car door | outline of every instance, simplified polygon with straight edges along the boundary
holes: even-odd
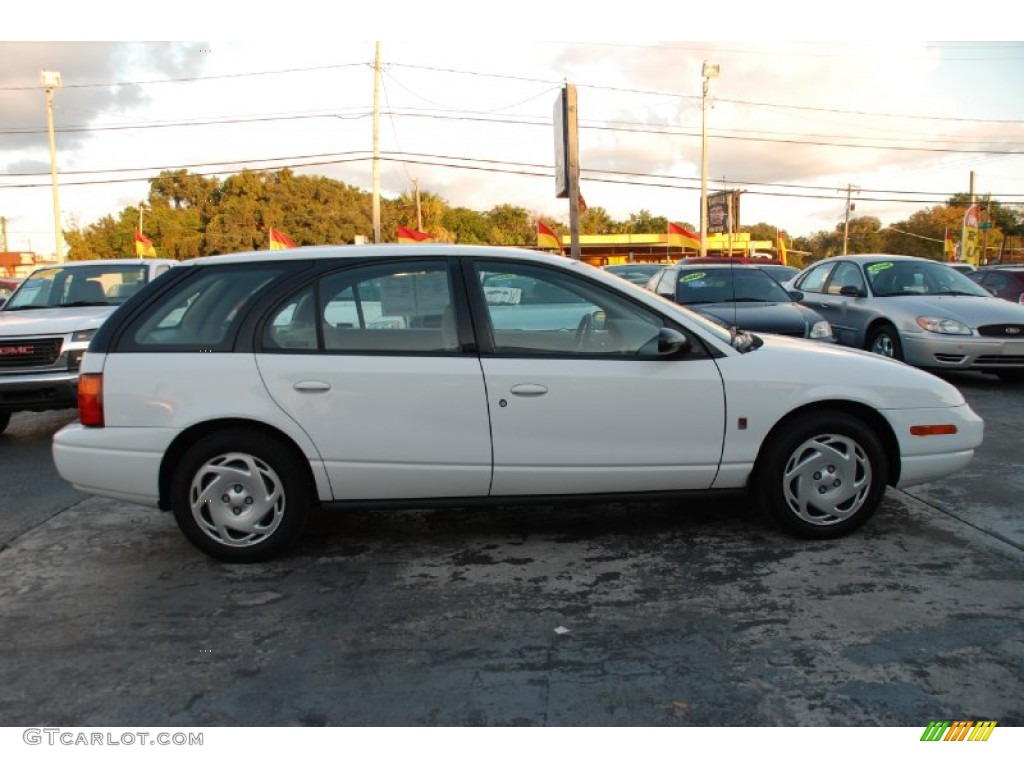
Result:
[[[697,340],[692,354],[674,359],[656,355],[657,338],[665,322],[659,314],[608,287],[562,270],[516,262],[475,260],[467,262],[466,274],[478,337],[490,411],[494,466],[491,495],[597,493],[706,488],[712,486],[721,460],[725,414],[723,386],[717,366]]]
[[[474,353],[464,353],[457,318],[466,309],[456,300],[456,282],[447,259],[398,260],[337,270],[293,293],[268,315],[256,361],[266,386],[276,403],[307,432],[321,454],[335,499],[394,499],[487,496],[491,481],[491,450],[486,398],[480,364]]]
[[[805,295],[800,303],[818,312],[831,326],[838,343],[848,346],[858,347],[862,346],[862,330],[857,328],[857,314],[855,303],[859,297],[843,296],[840,291],[848,283],[866,295],[866,290],[863,278],[856,264],[844,261],[830,261],[818,265],[809,270],[795,287]]]

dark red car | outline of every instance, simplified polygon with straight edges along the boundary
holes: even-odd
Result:
[[[1019,304],[1024,304],[1024,264],[1009,266],[992,266],[982,267],[968,274],[968,277],[987,289],[995,296]]]
[[[13,278],[0,276],[0,300],[5,300],[11,295],[21,282],[23,278]]]

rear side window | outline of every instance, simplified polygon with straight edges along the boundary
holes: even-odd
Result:
[[[348,269],[328,275],[293,295],[275,309],[263,331],[263,350],[324,351],[329,353],[358,354],[452,353],[459,351],[459,345],[448,265],[443,261],[389,263]]]
[[[802,292],[823,293],[826,278],[834,265],[833,263],[825,263],[812,268],[795,287]]]
[[[203,269],[181,283],[154,303],[143,316],[134,321],[127,334],[127,348],[141,351],[229,351],[242,315],[260,291],[285,273],[286,265],[252,267],[248,264],[245,268],[229,267]]]

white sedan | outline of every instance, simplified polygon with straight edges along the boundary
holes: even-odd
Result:
[[[846,534],[864,523],[878,507],[887,485],[903,487],[938,479],[967,465],[982,439],[983,424],[955,387],[921,370],[879,356],[801,340],[726,330],[681,307],[583,263],[531,251],[472,246],[418,245],[304,248],[213,257],[187,262],[127,302],[96,332],[81,367],[80,420],[55,434],[53,452],[59,473],[80,490],[171,510],[185,536],[203,552],[226,561],[256,561],[279,555],[299,536],[311,506],[432,505],[590,498],[605,500],[747,488],[783,528],[800,537],[825,538]],[[622,403],[646,402],[646,409],[621,408]]]

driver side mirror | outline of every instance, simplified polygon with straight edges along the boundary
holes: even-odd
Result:
[[[858,287],[851,285],[844,285],[840,288],[839,295],[849,297],[863,297],[866,293]]]
[[[659,330],[657,338],[657,348],[659,356],[667,356],[689,352],[692,348],[692,344],[689,338],[675,329],[663,327]]]

